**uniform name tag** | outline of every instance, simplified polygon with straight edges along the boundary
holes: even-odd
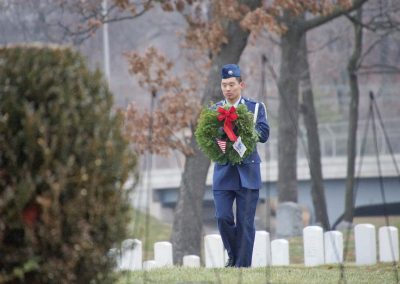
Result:
[[[240,157],[242,158],[247,148],[246,147],[242,142],[241,139],[240,135],[237,139],[237,141],[233,144],[233,148],[237,151]]]

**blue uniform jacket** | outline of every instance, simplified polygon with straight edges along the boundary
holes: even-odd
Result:
[[[213,182],[212,190],[229,190],[252,189],[260,189],[261,185],[261,181],[260,166],[261,160],[256,146],[254,150],[241,164],[236,165],[232,165],[228,163],[224,164],[215,163],[214,167]],[[269,134],[269,123],[268,125],[266,110],[264,104],[259,103],[257,119],[255,128],[259,135],[259,142],[264,143],[268,140]],[[257,102],[253,101],[253,100],[242,97],[239,104],[244,104],[247,106],[248,110],[254,113]],[[221,106],[225,104],[225,100],[216,103],[216,107]]]

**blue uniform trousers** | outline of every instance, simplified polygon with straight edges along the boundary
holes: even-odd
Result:
[[[234,259],[236,267],[247,267],[251,266],[253,247],[255,235],[255,230],[254,221],[257,203],[259,196],[259,190],[243,189],[238,190],[213,190],[214,200],[216,211],[216,215],[217,223],[223,243],[230,257]],[[235,199],[236,199],[236,225],[235,222],[232,207]]]

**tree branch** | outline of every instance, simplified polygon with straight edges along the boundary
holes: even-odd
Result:
[[[337,9],[333,12],[327,15],[319,16],[309,20],[307,20],[302,23],[300,28],[305,32],[321,25],[343,15],[351,12],[359,8],[365,3],[369,0],[354,0],[353,4],[350,8],[346,9]]]
[[[399,30],[399,27],[400,23],[396,21],[391,18],[390,14],[396,14],[399,10],[400,12],[400,6],[396,8],[394,7],[390,7],[393,9],[387,10],[384,14],[380,13],[371,17],[367,23],[362,23],[364,22],[360,21],[351,15],[350,14],[346,14],[346,16],[352,23],[356,23],[366,29],[370,31],[375,32],[383,30]],[[378,20],[384,18],[386,20],[382,20],[378,21]]]
[[[381,40],[388,36],[391,32],[389,31],[388,30],[385,34],[381,35],[379,39],[378,39],[370,45],[362,55],[360,58],[359,63],[359,65],[361,65],[363,60],[364,60],[367,55],[381,42]]]
[[[269,71],[277,86],[278,86],[278,76],[272,65],[267,56],[265,56],[265,61],[267,65],[267,67]]]
[[[323,49],[327,46],[339,40],[340,38],[341,37],[338,36],[334,37],[335,38],[329,40],[321,45],[312,49],[310,47],[307,52],[308,53],[312,53],[317,52]]]
[[[132,20],[141,16],[148,11],[148,9],[144,9],[136,14],[123,16],[117,16],[111,17],[109,16],[114,8],[117,7],[113,6],[108,9],[107,14],[102,14],[100,10],[97,14],[95,12],[88,14],[81,13],[82,17],[80,21],[85,24],[91,19],[96,19],[103,24],[123,21],[128,20]],[[74,37],[73,42],[78,45],[83,43],[86,40],[92,36],[92,34],[101,26],[87,26],[86,28],[74,30],[69,27],[65,25],[59,20],[58,26],[64,31],[65,35],[70,37]]]
[[[372,65],[365,65],[360,67],[359,69],[359,73],[360,75],[373,74],[400,74],[400,69],[398,66],[382,64],[374,64]]]

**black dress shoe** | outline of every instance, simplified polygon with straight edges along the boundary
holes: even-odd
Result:
[[[226,264],[225,263],[225,267],[233,267],[235,266],[235,262],[234,258],[230,257],[229,258]]]

